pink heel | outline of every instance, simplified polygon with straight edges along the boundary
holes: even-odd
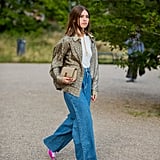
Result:
[[[48,150],[48,153],[51,159],[51,160],[55,160],[56,155],[54,151],[53,153],[51,150]]]

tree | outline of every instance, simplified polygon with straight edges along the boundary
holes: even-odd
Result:
[[[130,33],[138,30],[141,34],[141,38],[145,45],[145,51],[143,55],[138,55],[137,63],[141,66],[138,66],[142,69],[148,68],[149,70],[156,69],[159,65],[159,59],[157,58],[160,54],[160,0],[93,0],[89,1],[83,0],[63,0],[59,1],[53,0],[41,0],[37,1],[33,0],[1,0],[0,9],[0,28],[1,32],[8,30],[15,30],[19,32],[29,32],[33,31],[40,32],[47,29],[54,30],[54,23],[57,23],[61,26],[62,30],[67,22],[67,16],[70,10],[74,5],[81,4],[87,7],[91,13],[92,28],[91,32],[93,32],[97,40],[101,40],[110,43],[112,49],[118,48],[121,50],[127,47],[124,43],[128,38]],[[127,65],[127,62],[123,61],[119,61],[118,64],[123,67]],[[42,13],[46,18],[42,21],[38,18]]]
[[[60,1],[48,0],[41,0],[37,1],[33,0],[25,0],[27,1],[19,0],[1,0],[0,9],[0,28],[1,32],[7,31],[28,32],[36,31],[36,32],[40,31],[40,32],[44,29],[52,29],[53,26],[54,28],[54,24],[58,22],[62,26],[64,26],[64,22],[66,22],[67,16],[66,18],[66,14],[68,14],[68,2],[64,0]]]
[[[122,49],[127,47],[124,43],[125,40],[128,39],[129,33],[134,32],[138,30],[141,34],[141,38],[145,45],[146,50],[143,55],[138,55],[137,62],[142,71],[146,68],[151,69],[155,69],[159,66],[159,62],[158,55],[160,55],[160,1],[158,0],[102,0],[98,0],[96,1],[92,1],[90,5],[92,13],[93,17],[92,20],[94,25],[92,25],[92,30],[95,34],[97,39],[101,40],[110,42],[110,43],[113,48],[117,48]],[[119,61],[122,67],[128,64],[123,61]]]
[[[145,51],[143,55],[137,53],[137,62],[135,62],[139,64],[140,71],[144,71],[146,67],[150,70],[153,69],[157,69],[160,63],[158,58],[160,54],[160,0],[96,0],[88,1],[82,0],[78,0],[75,2],[86,6],[91,11],[92,30],[97,40],[101,40],[110,43],[112,49],[118,48],[121,50],[128,47],[123,43],[129,38],[129,34],[137,31],[141,33],[141,39],[145,45]],[[122,67],[128,65],[127,61],[120,60],[116,63]]]

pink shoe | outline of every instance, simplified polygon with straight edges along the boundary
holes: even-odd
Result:
[[[52,150],[48,150],[48,153],[51,159],[51,160],[55,160],[56,154],[57,153],[50,151]]]

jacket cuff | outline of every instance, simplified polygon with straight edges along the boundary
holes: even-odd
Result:
[[[94,94],[97,98],[97,91],[93,90],[92,93],[93,96]]]
[[[57,83],[61,84],[63,79],[63,77],[59,76],[57,76]]]

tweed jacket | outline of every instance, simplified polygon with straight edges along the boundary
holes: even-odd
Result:
[[[50,70],[50,74],[53,79],[54,84],[57,90],[63,90],[64,92],[68,92],[75,96],[79,96],[82,84],[84,72],[84,69],[82,65],[82,47],[80,38],[77,36],[73,36],[71,37],[66,35],[57,43],[53,50],[52,62],[51,65]],[[98,90],[98,78],[99,80],[98,59],[97,50],[93,36],[89,34],[89,36],[91,40],[91,44],[92,56],[90,64],[90,69],[92,81],[92,93],[96,94]],[[63,66],[67,66],[76,67],[78,72],[77,75],[77,80],[71,84],[66,84],[62,83],[62,78],[60,75],[61,69]]]

